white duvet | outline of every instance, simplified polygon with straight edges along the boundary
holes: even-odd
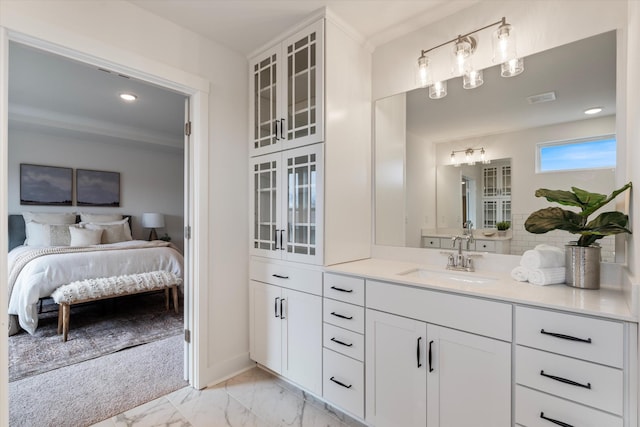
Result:
[[[21,327],[31,334],[35,332],[38,322],[37,304],[40,298],[47,297],[59,286],[78,280],[115,276],[161,270],[169,271],[183,278],[183,258],[181,254],[164,242],[157,241],[149,242],[135,240],[91,247],[89,252],[55,253],[36,257],[25,264],[20,261],[30,256],[28,251],[36,251],[43,248],[23,246],[13,249],[9,254],[8,262],[10,281],[13,275],[15,282],[9,284],[10,295],[8,313],[17,316]]]

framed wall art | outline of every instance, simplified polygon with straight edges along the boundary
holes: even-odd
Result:
[[[80,206],[120,207],[120,172],[99,171],[82,169],[76,169],[76,204]]]
[[[47,205],[68,206],[72,206],[72,196],[73,172],[72,168],[27,164],[20,164],[20,205]]]

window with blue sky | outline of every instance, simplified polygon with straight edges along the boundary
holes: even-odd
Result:
[[[616,164],[616,140],[614,135],[609,135],[603,137],[559,142],[538,144],[538,151],[537,155],[538,159],[538,172],[549,172],[584,169],[615,168]]]

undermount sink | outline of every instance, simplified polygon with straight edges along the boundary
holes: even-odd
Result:
[[[441,271],[418,268],[403,272],[398,274],[407,277],[426,279],[432,279],[448,281],[471,284],[487,284],[496,281],[497,279],[489,277],[476,275],[474,272],[463,272]]]

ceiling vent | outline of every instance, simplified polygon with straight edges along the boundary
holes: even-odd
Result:
[[[549,92],[530,96],[526,98],[529,104],[536,104],[548,102],[557,100],[556,99],[556,95],[554,91]]]

